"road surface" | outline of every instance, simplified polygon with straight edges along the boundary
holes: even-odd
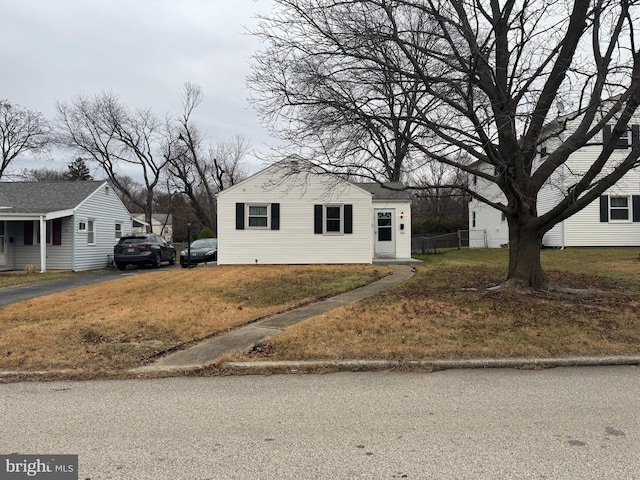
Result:
[[[636,367],[582,367],[535,371],[503,370],[455,370],[432,373],[345,373],[321,375],[291,375],[111,381],[0,384],[0,454],[79,454],[79,479],[194,480],[217,479],[503,479],[628,479],[640,477],[640,370]]]

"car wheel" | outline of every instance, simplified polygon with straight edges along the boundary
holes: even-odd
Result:
[[[173,252],[170,261],[169,259],[169,264],[171,265],[175,265],[176,261],[176,254],[177,253]]]
[[[116,265],[119,271],[120,270],[125,270],[126,268],[126,264],[122,263],[116,263]]]
[[[181,264],[182,268],[188,268],[189,266],[188,264],[184,263]]]
[[[217,262],[217,252],[218,251],[214,252],[213,258],[214,259],[212,260]]]
[[[153,266],[156,268],[160,268],[162,265],[162,256],[160,252],[158,252],[155,257]]]

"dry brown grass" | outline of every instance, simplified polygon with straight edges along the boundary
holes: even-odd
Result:
[[[10,305],[0,309],[0,370],[41,370],[64,369],[91,371],[112,371],[137,366],[153,355],[179,344],[221,332],[254,319],[326,296],[351,289],[374,280],[389,269],[365,265],[346,266],[257,266],[202,268],[154,272],[105,282]]]
[[[549,273],[555,281],[579,287],[596,288],[598,293],[586,296],[557,293],[542,293],[527,295],[488,292],[483,288],[499,283],[504,275],[502,269],[483,266],[456,266],[422,266],[414,278],[393,292],[333,311],[327,315],[298,324],[269,339],[261,349],[269,354],[255,355],[247,353],[233,356],[233,360],[263,359],[276,360],[373,359],[415,360],[449,358],[526,357],[545,357],[575,355],[640,355],[640,290],[637,284],[620,282],[590,275],[559,272]]]

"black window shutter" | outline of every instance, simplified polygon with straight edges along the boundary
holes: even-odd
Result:
[[[633,222],[640,222],[640,195],[633,195],[632,198],[632,207],[633,211],[632,216]]]
[[[604,223],[608,222],[609,216],[609,199],[607,195],[604,195],[600,197],[600,222],[604,222]]]
[[[280,204],[278,203],[272,203],[271,206],[271,230],[279,230],[280,210]]]
[[[353,206],[350,204],[344,204],[344,234],[353,234]]]
[[[25,221],[24,224],[24,245],[33,245],[33,222],[31,221]]]
[[[640,144],[640,125],[636,124],[632,124],[634,125],[631,125],[632,139],[632,146],[636,146],[636,145]]]
[[[236,203],[236,229],[240,230],[244,229],[245,208],[245,204],[243,203]]]
[[[605,125],[603,128],[603,145],[606,144],[609,140],[611,136],[611,133],[612,129],[611,125]]]
[[[314,234],[323,234],[323,206],[316,204],[314,207]]]
[[[52,221],[52,244],[55,245],[61,245],[62,243],[62,219],[56,219]]]

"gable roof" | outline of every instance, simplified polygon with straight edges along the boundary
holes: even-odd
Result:
[[[73,209],[77,207],[107,181],[60,181],[56,182],[0,182],[0,214],[42,214]]]
[[[404,184],[397,182],[391,182],[382,184],[376,183],[353,183],[355,185],[371,193],[374,200],[411,200],[411,195],[405,188]]]

